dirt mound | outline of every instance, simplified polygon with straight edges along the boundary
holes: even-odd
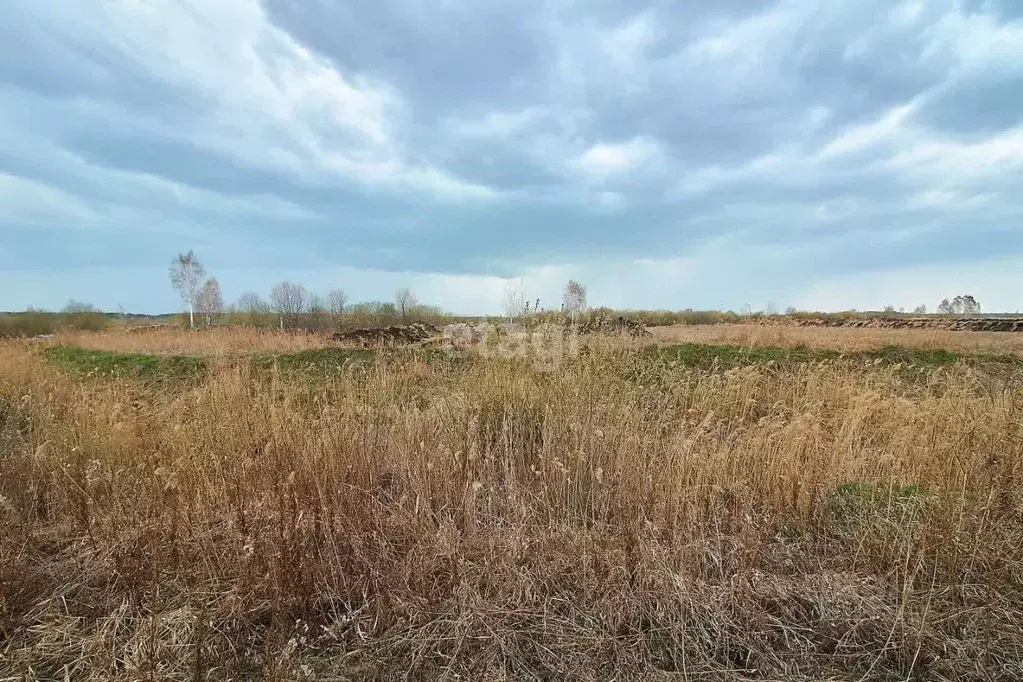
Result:
[[[363,346],[386,345],[404,345],[421,344],[439,335],[440,331],[437,327],[426,323],[414,323],[407,325],[370,328],[361,328],[333,333],[331,339],[336,342],[355,343]]]
[[[579,327],[579,331],[584,334],[599,333],[612,333],[625,334],[638,337],[647,336],[651,336],[651,334],[642,323],[631,320],[622,316],[618,316],[615,318],[609,318],[601,317],[588,320]]]
[[[801,319],[789,321],[797,326],[892,329],[914,329],[960,331],[1023,332],[1023,318],[981,318],[977,317],[949,318],[910,317],[890,318],[873,317],[867,318],[838,320],[818,319]]]

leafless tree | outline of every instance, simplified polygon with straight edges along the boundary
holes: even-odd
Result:
[[[956,311],[962,314],[977,314],[981,312],[981,308],[980,305],[972,295],[968,294],[964,295],[958,296],[953,300],[953,307],[957,309]]]
[[[73,329],[86,330],[101,330],[106,326],[107,316],[95,306],[87,302],[70,299],[65,306],[61,309],[60,324]]]
[[[245,316],[245,323],[250,325],[257,326],[267,324],[270,311],[270,307],[268,303],[262,300],[259,295],[254,292],[245,292],[238,299],[235,305],[237,312]]]
[[[252,315],[267,311],[267,306],[255,292],[244,292],[238,299],[236,305],[238,311]]]
[[[507,281],[505,285],[502,297],[502,308],[509,321],[513,321],[521,316],[528,310],[529,302],[526,296],[524,288],[521,281]]]
[[[207,327],[211,326],[214,316],[220,314],[223,310],[223,300],[219,283],[216,278],[208,278],[196,296],[196,309],[203,318],[204,323]]]
[[[172,262],[169,271],[169,276],[172,284],[178,292],[188,309],[190,326],[194,328],[194,310],[196,298],[202,280],[205,276],[205,270],[195,255],[194,251],[190,250],[186,253],[178,254]]]
[[[583,285],[574,280],[570,280],[566,286],[563,295],[563,310],[570,315],[571,322],[575,324],[577,316],[586,310],[587,304],[586,289]]]
[[[70,299],[61,310],[62,313],[67,314],[95,313],[100,311],[92,304],[74,299]]]
[[[282,327],[286,325],[290,327],[297,326],[300,315],[304,312],[308,295],[306,289],[301,285],[287,281],[283,281],[274,286],[270,295],[271,306],[280,316]]]
[[[920,305],[913,309],[914,314],[926,314],[927,312],[927,307],[924,303]]]
[[[410,289],[406,288],[402,288],[396,291],[395,298],[395,305],[397,313],[405,320],[407,321],[418,303],[417,299]]]
[[[980,313],[981,309],[980,305],[972,295],[958,295],[950,302],[947,298],[942,300],[938,307],[938,312],[946,314],[976,314]]]
[[[334,288],[329,291],[327,296],[330,313],[338,318],[343,314],[348,301],[347,293],[342,288]]]
[[[331,317],[328,302],[322,295],[315,293],[310,293],[308,298],[307,311],[311,329],[322,330],[329,328],[331,323]]]

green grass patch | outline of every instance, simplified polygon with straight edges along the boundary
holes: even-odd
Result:
[[[630,375],[638,372],[645,376],[667,367],[680,366],[709,370],[755,365],[771,365],[781,367],[825,361],[845,361],[856,364],[900,365],[918,376],[926,375],[931,370],[961,361],[1001,372],[1023,369],[1023,358],[986,354],[959,355],[945,349],[915,349],[889,345],[878,350],[844,353],[835,350],[800,347],[771,347],[699,344],[647,346],[640,353],[640,366],[636,366],[634,351],[616,355]],[[419,360],[435,365],[455,366],[481,361],[476,355],[452,353],[439,348],[362,348],[325,347],[290,353],[250,355],[249,361],[254,371],[265,372],[276,368],[282,372],[322,375],[368,367],[379,362],[398,363]],[[87,376],[149,380],[190,379],[205,375],[209,368],[207,360],[201,356],[125,353],[69,347],[50,347],[42,351],[51,363]]]
[[[690,343],[661,346],[651,346],[644,351],[647,356],[659,360],[700,368],[722,367],[726,368],[756,364],[773,364],[784,365],[831,360],[848,360],[854,362],[878,362],[889,365],[899,364],[927,369],[949,366],[961,360],[973,364],[993,364],[1023,366],[1023,359],[1014,356],[987,354],[960,354],[944,349],[921,349],[890,345],[874,350],[850,352],[802,347],[782,347],[694,344]]]
[[[919,485],[894,482],[890,483],[872,484],[857,482],[846,482],[838,485],[833,491],[828,505],[832,513],[840,518],[853,519],[868,517],[881,517],[902,516],[918,508],[929,496],[927,489]]]
[[[888,364],[903,364],[924,367],[939,367],[953,364],[959,360],[960,356],[953,352],[945,349],[918,349],[889,345],[876,350],[852,354],[853,357],[860,356],[870,359],[879,359]],[[972,356],[963,356],[964,360]]]
[[[647,355],[655,359],[703,369],[718,367],[728,368],[756,364],[789,364],[842,358],[841,353],[831,350],[823,350],[798,347],[794,348],[703,344],[686,343],[673,345],[649,347],[646,351]]]
[[[53,347],[42,350],[46,359],[53,364],[87,377],[135,379],[147,381],[191,379],[204,376],[209,368],[206,358],[199,356],[126,353],[86,349],[75,347]],[[417,359],[432,363],[444,362],[450,364],[461,360],[439,349],[390,349],[325,347],[292,353],[266,354],[251,355],[248,360],[255,371],[261,373],[269,372],[275,368],[283,372],[315,376],[366,368],[378,362],[400,362]]]
[[[136,379],[143,380],[186,380],[204,375],[207,370],[207,364],[204,358],[196,356],[125,353],[69,347],[51,347],[42,351],[48,361],[63,368],[91,377]]]

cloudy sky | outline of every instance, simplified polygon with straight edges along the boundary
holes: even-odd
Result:
[[[175,253],[193,248],[230,298],[287,278],[318,291],[341,285],[356,299],[389,299],[396,287],[411,286],[423,300],[465,313],[497,311],[505,281],[520,278],[530,295],[554,306],[570,276],[588,285],[591,303],[633,307],[762,308],[768,305],[832,309],[934,305],[943,297],[972,292],[987,310],[1023,309],[1023,0],[719,0],[713,3],[621,0],[404,0],[4,0],[0,13],[0,309],[58,308],[71,296],[110,309],[156,312],[179,309],[166,269]]]

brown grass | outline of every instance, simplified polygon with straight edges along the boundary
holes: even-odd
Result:
[[[233,356],[256,352],[293,352],[331,345],[329,334],[292,331],[274,331],[241,326],[227,327],[189,331],[174,327],[159,328],[134,331],[119,329],[99,333],[71,331],[59,332],[52,342],[56,344],[100,350],[135,353],[179,354],[213,356]]]
[[[734,344],[746,346],[755,346],[828,348],[845,351],[871,350],[890,345],[927,349],[943,349],[968,352],[987,352],[1011,355],[1023,355],[1023,334],[998,332],[961,332],[937,330],[836,328],[802,327],[791,325],[722,324],[718,325],[678,325],[649,328],[655,339],[660,342],[681,343]]]
[[[1023,356],[1023,334],[988,332],[963,332],[918,330],[819,328],[782,325],[722,324],[718,325],[676,325],[649,328],[655,341],[667,343],[697,343],[754,346],[830,348],[845,351],[870,350],[893,344],[909,348],[940,349],[967,352],[985,352]],[[120,329],[97,333],[93,332],[70,331],[57,333],[54,344],[120,352],[197,355],[227,357],[256,352],[295,352],[334,345],[326,333],[274,331],[238,326],[191,332],[172,327],[136,332]]]
[[[1023,450],[1023,388],[1012,379],[995,392],[961,365],[911,379],[892,367],[826,363],[704,371],[594,351],[550,373],[496,358],[449,364],[414,354],[328,375],[257,373],[247,365],[224,363],[201,384],[148,385],[68,376],[47,365],[27,346],[5,343],[0,355],[0,679],[560,679],[1011,680],[1023,677],[1023,540],[1020,491]]]

